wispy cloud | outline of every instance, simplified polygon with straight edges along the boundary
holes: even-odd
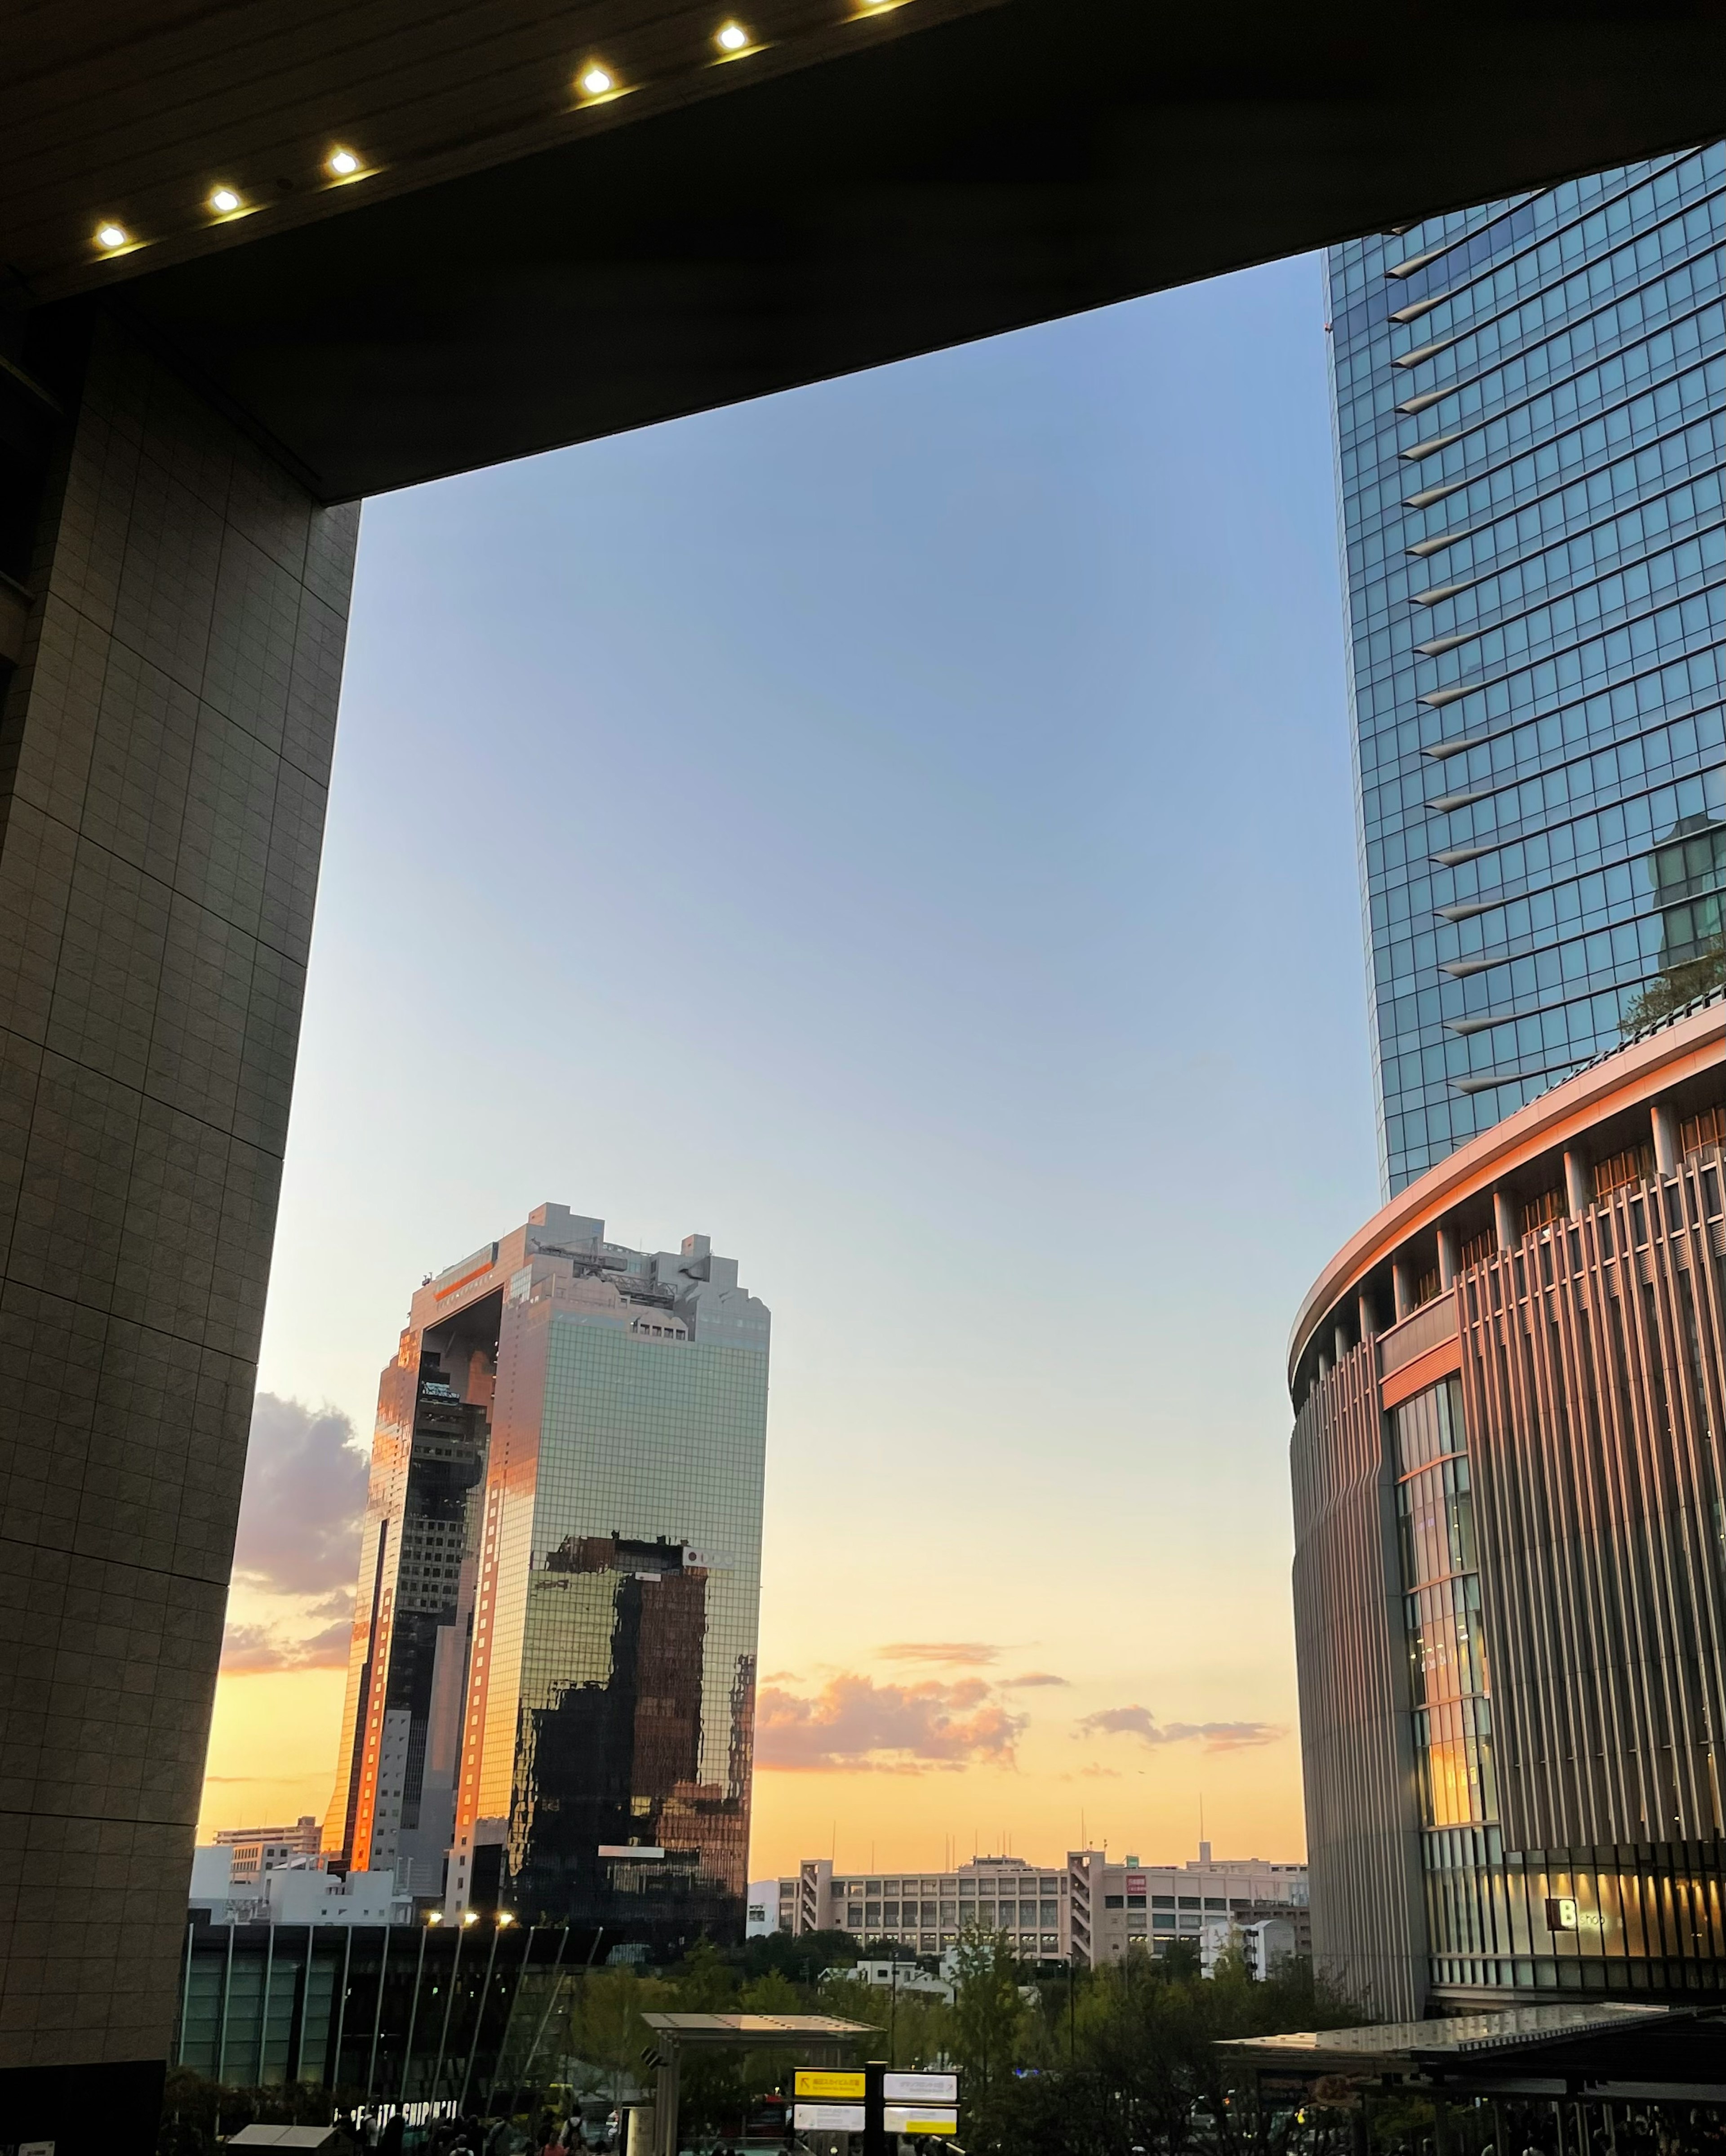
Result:
[[[814,1695],[799,1696],[773,1686],[764,1686],[757,1700],[756,1764],[791,1772],[879,1771],[912,1773],[957,1769],[975,1763],[1010,1764],[1025,1719],[1000,1705],[982,1679],[967,1677],[950,1683],[878,1684],[866,1676],[846,1672],[831,1678]]]
[[[220,1668],[224,1675],[254,1674],[291,1670],[346,1666],[348,1660],[352,1628],[351,1620],[343,1617],[309,1635],[298,1635],[283,1625],[230,1622],[225,1629]]]
[[[1002,1689],[1022,1689],[1070,1686],[1070,1680],[1052,1672],[1033,1671],[1015,1676],[999,1679],[998,1682]]]
[[[265,1591],[290,1595],[352,1588],[358,1556],[360,1522],[366,1499],[368,1472],[365,1456],[354,1446],[352,1425],[347,1414],[331,1407],[315,1410],[300,1401],[264,1393],[255,1400],[235,1552],[234,1573]]]
[[[878,1659],[953,1666],[987,1666],[997,1661],[1004,1650],[998,1645],[973,1641],[955,1642],[899,1642],[884,1645],[876,1650]]]
[[[1101,1711],[1081,1718],[1075,1726],[1081,1735],[1131,1735],[1151,1748],[1196,1741],[1207,1751],[1223,1751],[1264,1745],[1280,1740],[1287,1732],[1282,1726],[1261,1722],[1158,1722],[1148,1710],[1138,1704]]]

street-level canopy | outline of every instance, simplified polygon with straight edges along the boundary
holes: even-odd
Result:
[[[848,2047],[862,2037],[878,2037],[881,2032],[872,2025],[818,2014],[798,2015],[735,2013],[648,2012],[641,2017],[655,2042],[647,2061],[657,2071],[652,2144],[656,2156],[676,2156],[681,2145],[678,2122],[681,2055],[686,2048],[756,2050],[768,2047],[798,2048],[819,2064],[840,2064]]]
[[[1256,2074],[1261,2094],[1292,2091],[1326,2080],[1348,2081],[1364,2089],[1402,2087],[1459,2099],[1492,2096],[1726,2104],[1726,2010],[1600,2002],[1513,2006],[1443,2019],[1303,2032],[1224,2041],[1218,2052]]]
[[[843,2043],[881,2034],[875,2026],[824,2015],[650,2012],[640,2017],[655,2035],[683,2046],[740,2046],[749,2049]]]

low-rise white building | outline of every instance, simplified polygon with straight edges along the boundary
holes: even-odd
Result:
[[[1299,1952],[1299,1934],[1292,1917],[1271,1917],[1245,1924],[1215,1918],[1206,1919],[1199,1935],[1201,1974],[1211,1978],[1220,1957],[1230,1950],[1240,1952],[1250,1977],[1257,1981],[1266,1981]]]
[[[398,1893],[393,1875],[387,1871],[341,1876],[325,1871],[316,1858],[303,1857],[290,1864],[275,1866],[259,1876],[236,1876],[230,1847],[207,1845],[194,1850],[189,1906],[215,1923],[353,1924],[379,1925],[414,1921],[413,1897]]]
[[[316,1815],[301,1815],[293,1826],[275,1825],[218,1829],[213,1835],[213,1846],[229,1849],[232,1856],[232,1876],[237,1880],[257,1880],[268,1871],[319,1854],[321,1845],[321,1824]]]
[[[746,1938],[768,1937],[778,1930],[780,1881],[775,1879],[750,1882],[747,1888],[746,1916]]]
[[[972,1929],[1004,1934],[1023,1959],[1076,1959],[1091,1966],[1122,1958],[1133,1943],[1154,1953],[1178,1938],[1198,1944],[1207,1918],[1244,1928],[1271,1917],[1285,1917],[1295,1928],[1297,1953],[1310,1950],[1306,1865],[1255,1858],[1216,1860],[1205,1842],[1197,1858],[1180,1866],[1143,1866],[1135,1856],[1112,1861],[1102,1851],[1069,1851],[1064,1866],[1037,1866],[1020,1857],[979,1856],[949,1872],[908,1874],[884,1868],[871,1877],[837,1868],[830,1860],[805,1860],[797,1875],[778,1881],[778,1929],[796,1934],[837,1930],[864,1941],[892,1941],[920,1953],[938,1954]]]
[[[932,1998],[950,2005],[955,1995],[955,1984],[946,1974],[938,1976],[927,1974],[915,1961],[883,1958],[860,1960],[854,1967],[835,1966],[823,1971],[821,1982],[855,1981],[899,1994]]]

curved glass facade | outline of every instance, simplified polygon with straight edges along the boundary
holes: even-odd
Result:
[[[1423,1820],[1427,1828],[1497,1819],[1497,1811],[1486,1650],[1465,1418],[1460,1379],[1452,1376],[1393,1410],[1400,1555],[1408,1639],[1415,1753]]]
[[[1381,1165],[1386,1196],[1620,1038],[1621,1023],[1652,980],[1719,949],[1726,870],[1726,747],[1721,690],[1726,629],[1726,152],[1718,145],[1340,245],[1328,258],[1333,383]]]
[[[1433,2000],[1536,1999],[1557,1993],[1726,1999],[1726,1793],[1718,1749],[1726,1696],[1726,986],[1641,1033],[1421,1178],[1349,1244],[1302,1309],[1292,1358],[1296,1628],[1316,1964],[1385,2020],[1416,2019]]]

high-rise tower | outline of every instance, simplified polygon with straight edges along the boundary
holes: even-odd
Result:
[[[398,1356],[383,1374],[340,1760],[325,1842],[357,1867],[392,1868],[416,1891],[444,1892],[453,1913],[475,1903],[506,1907],[526,1917],[604,1926],[614,1943],[741,1930],[747,1866],[770,1316],[701,1235],[675,1254],[639,1252],[605,1241],[604,1223],[547,1204],[519,1229],[425,1282],[414,1296]]]
[[[1381,1166],[1386,1197],[1646,1019],[1718,978],[1726,866],[1726,759],[1721,711],[1726,572],[1721,485],[1726,422],[1721,144],[1342,244],[1328,258],[1333,377]]]

